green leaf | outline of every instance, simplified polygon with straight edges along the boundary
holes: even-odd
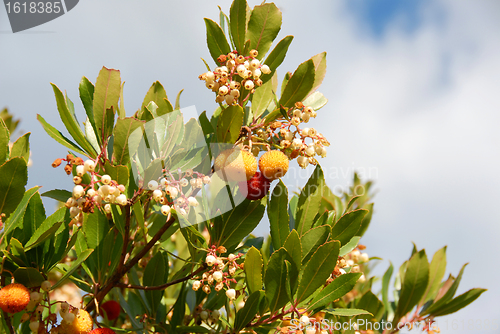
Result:
[[[346,255],[356,248],[359,242],[360,238],[361,237],[356,236],[354,237],[352,237],[350,241],[343,246],[341,247],[340,251],[339,256],[344,256]]]
[[[62,133],[52,126],[46,122],[44,118],[40,115],[38,113],[37,118],[37,119],[42,125],[47,134],[58,142],[64,146],[77,153],[84,155],[88,154],[85,152],[73,142],[62,134]]]
[[[219,25],[211,19],[205,18],[205,21],[207,33],[207,44],[211,55],[216,64],[219,64],[217,58],[221,55],[227,55],[231,50],[225,35],[223,31]]]
[[[334,309],[325,309],[324,312],[328,313],[335,316],[345,316],[349,317],[361,315],[372,315],[371,313],[365,310],[350,308],[338,308]]]
[[[388,321],[391,321],[394,315],[394,311],[390,302],[389,299],[388,292],[389,294],[389,287],[390,281],[393,271],[393,266],[391,262],[390,265],[386,272],[384,274],[382,280],[382,290],[381,292],[382,296],[382,300],[385,308],[388,313]]]
[[[322,308],[327,305],[340,298],[352,290],[360,276],[363,275],[360,273],[347,273],[336,278],[325,288],[317,295],[314,298],[308,305],[307,307],[309,311]]]
[[[361,226],[362,221],[368,211],[363,209],[359,209],[347,213],[342,216],[335,224],[332,229],[332,238],[340,241],[342,245],[346,244],[350,241],[353,236],[356,236]]]
[[[79,91],[80,97],[88,118],[93,129],[97,133],[96,125],[95,124],[93,108],[94,92],[95,89],[93,84],[85,77],[82,77],[79,86]]]
[[[2,164],[8,159],[9,155],[9,146],[8,146],[10,139],[10,133],[7,126],[6,125],[2,118],[0,116],[0,164]]]
[[[35,192],[31,198],[25,211],[23,219],[22,230],[24,237],[21,242],[24,244],[28,241],[36,230],[42,223],[46,218],[45,209],[41,198],[39,192]]]
[[[270,225],[270,231],[274,249],[278,249],[285,244],[284,243],[289,233],[289,228],[288,203],[288,191],[281,179],[272,191],[271,198],[267,212],[268,214]]]
[[[314,83],[315,68],[313,60],[309,59],[309,60],[299,65],[299,67],[295,71],[286,84],[281,97],[279,101],[279,105],[286,107],[292,107],[296,102],[301,101],[308,95],[312,88]]]
[[[124,106],[124,93],[123,95],[124,86],[125,82],[122,82],[120,90],[120,95],[119,99],[120,103],[118,111],[119,118],[122,119],[126,117],[126,112]]]
[[[214,229],[216,233],[216,236],[213,243],[219,246],[223,245],[228,248],[239,243],[243,238],[251,233],[261,220],[265,210],[266,199],[252,201],[245,200],[234,209],[223,214],[220,220],[216,220],[214,224]]]
[[[275,93],[276,89],[275,84],[277,84],[277,76],[274,76],[273,79],[268,81],[261,86],[256,88],[255,92],[252,97],[251,104],[251,110],[255,118],[257,118],[263,114],[266,110],[275,97]]]
[[[465,307],[471,303],[479,297],[482,293],[486,291],[486,289],[475,288],[468,291],[458,296],[442,306],[438,309],[432,312],[432,316],[442,316],[454,313]]]
[[[164,88],[159,81],[155,81],[152,85],[146,94],[142,104],[142,108],[145,108],[150,102],[154,102],[157,105],[156,114],[155,116],[161,116],[173,111],[172,105],[168,102],[168,98],[166,92]]]
[[[304,268],[302,276],[300,279],[296,298],[297,302],[303,301],[307,298],[323,284],[334,270],[336,265],[340,247],[340,243],[337,241],[330,241],[320,246],[312,256]]]
[[[245,275],[247,286],[250,293],[256,292],[262,288],[262,278],[263,260],[262,255],[259,250],[252,246],[248,251],[245,257],[244,265]]]
[[[235,45],[236,49],[239,53],[243,53],[243,48],[246,40],[245,39],[247,24],[247,14],[248,6],[246,0],[235,0],[232,4],[230,10],[230,27],[231,35]]]
[[[21,157],[25,160],[26,164],[28,163],[30,155],[30,149],[29,138],[31,133],[27,133],[22,136],[15,141],[11,149],[10,158],[17,157]]]
[[[115,163],[121,165],[125,165],[129,162],[130,158],[130,154],[129,145],[132,144],[132,149],[134,149],[138,146],[142,136],[142,131],[136,130],[143,126],[144,122],[131,117],[127,118],[121,118],[117,120],[113,133],[114,137],[113,144],[113,158]]]
[[[311,227],[313,223],[321,202],[323,190],[325,183],[323,171],[318,163],[313,173],[299,195],[297,208],[298,208],[297,214],[295,222],[297,230],[300,236],[304,235]]]
[[[398,305],[395,311],[395,316],[392,324],[397,323],[402,317],[412,310],[417,304],[426,290],[429,279],[429,265],[425,250],[422,250],[412,256],[408,262],[403,281]]]
[[[254,318],[257,314],[259,310],[259,307],[262,301],[265,297],[265,291],[255,291],[249,296],[245,303],[244,307],[239,310],[236,315],[235,319],[234,328],[235,332],[239,331],[246,327]]]
[[[175,110],[179,110],[180,108],[180,99],[181,95],[184,90],[185,89],[181,89],[177,95],[176,98],[175,106]]]
[[[431,314],[439,309],[448,302],[450,301],[455,294],[461,280],[464,271],[468,263],[465,263],[462,267],[457,277],[450,286],[445,283],[439,292],[433,304],[428,308],[421,311],[420,314],[421,315]]]
[[[313,108],[314,111],[321,109],[328,102],[328,98],[327,100],[322,93],[315,91],[317,92],[314,92],[306,98],[303,102],[304,105]]]
[[[271,313],[272,313],[285,305],[289,301],[286,289],[287,272],[285,264],[285,260],[287,253],[284,248],[281,248],[274,252],[269,259],[265,276],[265,292]]]
[[[259,53],[258,58],[261,60],[268,51],[281,28],[282,20],[282,13],[276,6],[274,3],[268,3],[259,6],[255,6],[251,13],[250,19],[248,23],[248,28],[245,40],[250,40],[249,50],[256,49]]]
[[[109,110],[112,108],[114,117],[114,111],[118,110],[118,103],[120,95],[121,85],[120,73],[118,70],[110,69],[103,67],[99,73],[95,86],[93,101],[93,111],[97,137],[101,139],[100,142],[104,142],[110,134],[109,130],[113,126]]]
[[[55,212],[44,220],[41,224],[33,233],[31,237],[25,245],[25,250],[27,251],[35,247],[40,244],[54,235],[64,221],[65,216],[67,212],[67,207],[62,207]]]
[[[72,198],[72,194],[70,191],[61,189],[55,189],[53,190],[52,190],[42,193],[41,196],[48,197],[65,203],[71,196]]]
[[[378,320],[384,313],[384,306],[382,302],[372,293],[373,292],[369,290],[364,293],[360,300],[357,302],[356,307],[360,309],[366,310],[372,314],[372,316],[368,315],[362,315],[359,319],[364,319],[364,326],[361,326],[362,329],[366,329],[373,328],[374,324],[372,324]]]
[[[322,53],[316,55],[311,58],[314,64],[315,68],[314,82],[313,86],[311,90],[313,92],[320,86],[325,76],[326,72],[326,52],[322,52]]]
[[[20,283],[27,287],[28,288],[37,287],[41,286],[41,283],[46,280],[45,279],[39,271],[34,268],[27,268],[23,267],[16,269],[17,270],[13,273],[16,281],[16,283]]]
[[[424,305],[427,301],[434,298],[440,286],[446,270],[446,246],[439,250],[434,254],[430,264],[429,275],[429,283],[426,290],[421,299],[419,305],[420,306]]]
[[[164,284],[167,279],[168,275],[168,263],[169,262],[165,263],[165,258],[161,252],[157,252],[153,257],[148,263],[144,271],[143,285],[148,286],[155,286],[159,285]],[[156,312],[161,301],[164,291],[162,290],[146,290],[145,293],[150,307],[152,311],[151,315],[156,315]]]
[[[59,280],[59,281],[52,286],[52,291],[61,285],[66,283],[66,279],[68,279],[92,253],[94,249],[88,249],[78,254],[78,255],[77,259],[73,262],[70,268],[64,274]]]
[[[219,117],[217,125],[217,139],[219,143],[234,143],[238,139],[243,122],[244,111],[242,107],[238,105],[234,105],[224,109]]]
[[[123,165],[118,165],[114,166],[109,163],[109,161],[105,161],[105,173],[111,176],[112,180],[114,180],[118,182],[118,184],[122,184],[126,186],[128,182],[129,178],[129,170],[127,166]]]
[[[330,226],[326,225],[322,225],[324,226],[319,226],[311,229],[306,232],[301,238],[302,252],[302,263],[306,263],[317,249],[321,245],[328,241],[331,230]]]
[[[283,246],[286,250],[290,256],[291,259],[293,263],[297,268],[297,270],[301,270],[302,258],[302,247],[299,236],[296,230],[292,230],[286,239]]]
[[[267,57],[263,64],[268,65],[272,72],[268,74],[263,74],[261,77],[264,83],[273,77],[276,72],[276,70],[281,64],[285,58],[286,54],[291,43],[294,37],[290,35],[282,39],[275,47]]]
[[[109,229],[109,224],[107,219],[105,215],[98,210],[97,209],[94,213],[85,215],[85,220],[83,226],[83,231],[87,245],[91,249],[95,249],[104,239]]]
[[[8,218],[5,222],[4,235],[8,235],[12,231],[20,224],[28,204],[32,196],[37,192],[40,187],[38,186],[32,188],[25,192],[24,191],[27,179],[26,164],[22,158],[13,158],[0,167],[0,212],[4,213]]]
[[[87,140],[84,135],[82,130],[79,126],[75,117],[71,113],[69,109],[64,96],[60,89],[54,84],[51,83],[55,96],[60,117],[64,124],[66,128],[75,141],[92,157],[96,157],[96,152]]]

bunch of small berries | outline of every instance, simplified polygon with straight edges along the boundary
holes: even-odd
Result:
[[[152,199],[161,205],[160,212],[167,217],[170,213],[173,205],[177,212],[184,216],[188,213],[190,207],[197,207],[199,204],[195,196],[196,192],[205,185],[210,183],[210,177],[201,173],[189,169],[184,172],[178,170],[178,177],[176,178],[173,174],[166,170],[163,171],[163,177],[158,180],[150,180],[147,185]]]
[[[204,322],[210,325],[218,322],[218,321],[220,317],[220,312],[217,310],[212,310],[204,309],[201,305],[197,305],[199,306],[196,306],[193,313],[193,317],[195,318],[195,322],[199,325],[203,322]]]
[[[326,149],[330,144],[322,134],[318,133],[315,128],[300,128],[301,123],[305,123],[309,122],[310,118],[315,118],[317,114],[312,107],[306,106],[300,102],[296,102],[294,108],[291,108],[287,111],[288,119],[281,117],[264,127],[260,126],[253,127],[251,136],[252,146],[252,153],[257,156],[260,151],[260,146],[272,146],[281,150],[291,159],[297,158],[297,162],[301,168],[305,168],[310,164],[317,165],[316,156],[326,157],[327,151]]]
[[[221,55],[218,59],[220,66],[213,71],[209,71],[199,76],[199,80],[204,80],[207,88],[217,93],[215,102],[220,103],[224,102],[230,106],[238,103],[239,100],[245,101],[255,91],[255,87],[261,86],[263,82],[260,78],[262,74],[271,74],[271,69],[266,64],[261,64],[259,59],[255,58],[259,55],[257,50],[251,50],[248,56],[244,56],[235,51],[231,52],[226,55]],[[243,98],[244,92],[248,92],[247,96]]]
[[[238,264],[237,261],[241,256],[241,254],[233,255],[235,254],[230,254],[226,257],[222,257],[218,255],[228,252],[223,246],[216,247],[214,244],[209,250],[208,254],[206,257],[205,262],[209,269],[207,272],[203,273],[202,277],[193,282],[192,288],[195,292],[200,289],[208,295],[211,291],[211,286],[214,286],[215,291],[220,291],[225,287],[227,288],[226,295],[230,300],[234,300],[236,297],[236,293],[235,289],[231,288],[231,283],[236,283],[235,277],[238,269],[242,269],[244,263]]]

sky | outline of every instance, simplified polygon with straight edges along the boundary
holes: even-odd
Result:
[[[275,1],[283,13],[283,25],[278,39],[290,34],[295,36],[286,59],[278,71],[281,76],[315,54],[327,51],[327,76],[319,89],[330,101],[309,124],[325,135],[332,144],[325,159],[320,160],[331,188],[339,190],[347,187],[356,169],[364,178],[376,181],[375,211],[371,226],[362,241],[370,255],[383,258],[375,269],[380,273],[388,267],[390,259],[396,267],[409,257],[413,241],[419,248],[425,248],[429,259],[438,248],[448,245],[448,272],[457,275],[462,264],[469,262],[458,293],[477,287],[488,288],[487,292],[469,307],[442,319],[441,333],[451,333],[454,320],[460,326],[452,333],[500,333],[500,290],[496,283],[500,271],[494,260],[500,235],[500,214],[497,208],[500,200],[500,130],[500,100],[497,95],[500,88],[500,2],[492,0],[461,1],[443,0],[402,1],[390,0],[313,0],[307,1]],[[125,84],[125,108],[129,116],[138,109],[150,85],[159,79],[171,99],[182,89],[181,107],[195,106],[199,112],[206,110],[210,114],[216,106],[212,95],[196,77],[206,70],[199,57],[210,60],[205,41],[204,17],[218,19],[218,4],[227,12],[231,1],[108,1],[86,0],[56,20],[20,33],[12,34],[4,8],[0,8],[0,108],[7,107],[22,120],[21,129],[32,132],[31,142],[33,165],[30,170],[29,186],[43,185],[43,190],[71,187],[71,180],[60,170],[53,170],[49,163],[65,154],[65,150],[45,134],[36,120],[37,112],[60,130],[64,128],[58,116],[50,82],[67,91],[82,119],[84,112],[78,98],[78,83],[83,75],[93,82],[102,66],[119,69]],[[292,191],[305,184],[313,168],[302,171],[292,162],[293,171],[284,178]],[[262,235],[269,230],[264,221],[255,232]],[[497,324],[497,330],[485,330],[486,322]],[[248,1],[253,6],[261,1]]]

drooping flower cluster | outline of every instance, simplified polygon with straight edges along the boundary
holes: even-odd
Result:
[[[216,102],[220,103],[224,102],[228,105],[237,104],[239,100],[246,100],[254,92],[255,88],[260,86],[264,83],[261,78],[261,74],[271,74],[271,69],[266,64],[261,64],[259,59],[255,58],[259,55],[257,50],[251,50],[249,56],[244,56],[235,51],[231,52],[227,55],[221,55],[218,59],[221,66],[217,67],[214,71],[209,71],[199,76],[200,80],[204,80],[207,88],[217,93]]]
[[[178,171],[176,177],[169,171],[163,169],[163,177],[158,180],[150,180],[147,185],[148,190],[149,189],[151,198],[161,206],[160,210],[163,215],[167,216],[170,214],[172,207],[180,214],[184,216],[189,212],[189,208],[198,206],[199,204],[195,196],[198,191],[205,185],[210,183],[210,177],[201,173],[189,169],[184,172]]]
[[[202,276],[193,282],[192,288],[195,292],[200,289],[208,295],[211,291],[213,285],[215,291],[219,291],[226,287],[226,295],[230,300],[234,300],[236,297],[236,293],[235,289],[231,288],[231,283],[236,283],[235,277],[237,273],[237,271],[243,268],[243,263],[239,264],[236,262],[241,256],[241,254],[233,255],[235,254],[230,254],[226,257],[219,256],[227,252],[227,250],[222,246],[216,247],[214,244],[209,250],[207,257],[206,255],[205,263],[210,269],[202,275]]]

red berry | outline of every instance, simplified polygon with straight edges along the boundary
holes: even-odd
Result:
[[[240,182],[240,188],[243,192],[247,190],[246,198],[250,200],[257,200],[261,199],[266,196],[269,190],[271,181],[270,181],[260,172],[256,172],[250,180],[246,182],[246,187],[244,182]]]
[[[121,308],[119,303],[113,300],[109,300],[101,304],[101,308],[105,313],[108,319],[108,320],[112,320],[117,319],[121,311]]]
[[[114,331],[108,328],[97,328],[93,330],[88,334],[117,334]]]

